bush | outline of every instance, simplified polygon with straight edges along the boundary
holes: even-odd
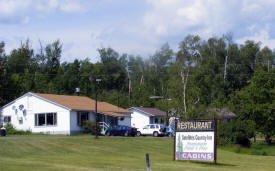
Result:
[[[17,130],[15,129],[12,124],[8,123],[4,126],[6,129],[7,136],[8,135],[27,135],[31,134],[31,131],[27,130],[29,131]]]
[[[97,124],[96,126],[95,122],[88,120],[84,121],[83,120],[82,129],[83,127],[86,131],[86,132],[90,133],[95,134],[95,129],[96,129],[98,134],[100,134],[101,130],[101,127]]]
[[[254,127],[254,123],[250,121],[243,121],[235,120],[233,121],[228,123],[224,122],[219,122],[218,127],[218,144],[222,145],[231,144],[239,144],[245,147],[250,147],[251,144],[249,139],[256,135],[255,134]]]

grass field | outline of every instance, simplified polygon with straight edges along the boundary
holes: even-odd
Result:
[[[221,148],[228,151],[230,151],[242,154],[258,155],[269,156],[275,156],[275,145],[268,145],[263,141],[259,141],[257,142],[252,144],[250,148],[245,148],[238,145],[225,146]]]
[[[173,161],[173,139],[165,138],[135,138],[113,137],[100,137],[98,140],[91,136],[85,135],[79,136],[49,136],[33,137],[14,139],[0,139],[0,170],[25,170],[29,171],[34,170],[52,170],[56,171],[61,170],[120,170],[146,170],[145,154],[149,152],[150,158],[150,162],[152,171],[156,171],[163,170],[167,171],[172,170],[190,170],[194,171],[199,170],[247,170],[251,171],[256,170],[274,170],[275,166],[275,156],[265,156],[240,154],[220,149],[219,148],[217,153],[218,161],[217,165],[199,162],[179,161]]]

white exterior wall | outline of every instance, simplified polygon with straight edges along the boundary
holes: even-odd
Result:
[[[75,133],[79,133],[80,132],[84,130],[80,127],[82,126],[78,126],[77,121],[77,111],[71,111],[70,116],[70,128],[71,134]],[[89,116],[88,116],[90,121],[95,121],[95,114],[93,112],[89,112]]]
[[[29,130],[32,132],[37,133],[60,134],[70,134],[70,110],[63,107],[57,105],[51,102],[43,100],[34,96],[30,94],[26,94],[17,99],[13,102],[2,108],[2,117],[7,116],[11,116],[11,123],[16,129],[21,130]],[[57,125],[53,126],[35,126],[35,114],[39,114],[40,113],[56,113],[57,119]],[[23,118],[23,124],[19,124],[19,119],[18,121],[19,116]],[[24,105],[24,109],[22,110],[18,109],[20,105]],[[25,110],[25,114],[22,112]]]
[[[144,126],[149,124],[150,122],[150,117],[147,115],[140,112],[134,111],[133,112],[131,116],[131,126],[139,129],[143,128]]]
[[[124,120],[120,120],[120,118],[118,118],[118,125],[132,126],[131,125],[131,117],[124,117]]]

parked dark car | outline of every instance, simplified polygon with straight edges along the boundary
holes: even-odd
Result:
[[[106,136],[114,135],[115,136],[136,136],[137,132],[137,129],[133,127],[118,125],[114,126],[112,126],[107,129],[105,133]]]
[[[1,136],[6,136],[6,128],[2,127],[0,130],[1,130]]]

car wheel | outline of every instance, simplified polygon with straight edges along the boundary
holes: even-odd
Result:
[[[111,135],[109,131],[105,133],[106,136],[110,136]]]
[[[141,136],[141,132],[139,130],[136,135],[136,136],[140,137],[138,136]]]
[[[154,137],[157,137],[158,136],[158,132],[155,131],[153,134]]]
[[[125,131],[124,136],[128,136],[129,135],[127,131],[126,133]]]

